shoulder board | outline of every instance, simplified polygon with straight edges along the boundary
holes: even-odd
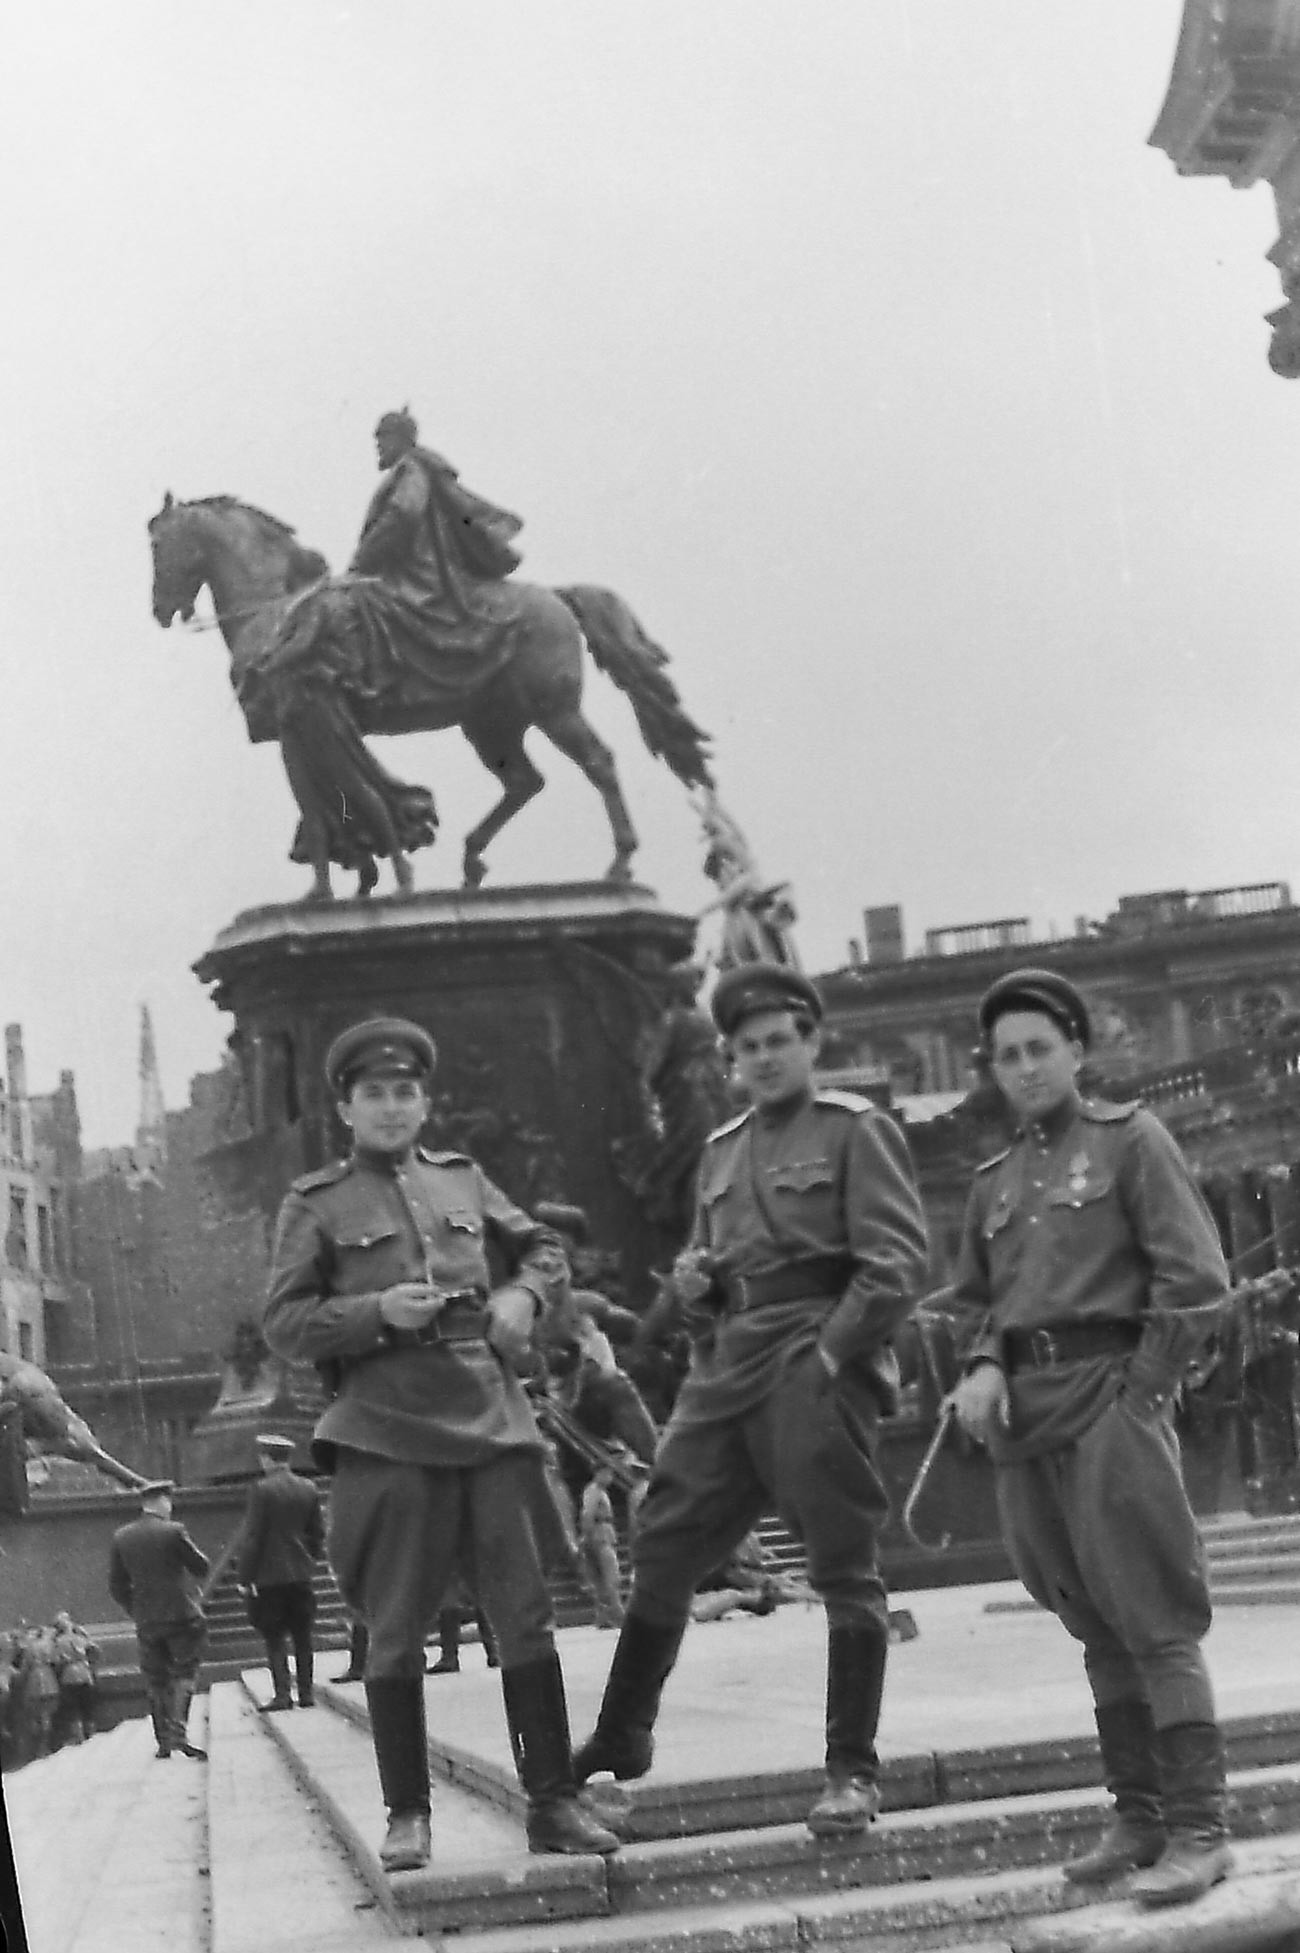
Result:
[[[877,1109],[871,1100],[861,1095],[831,1088],[817,1090],[814,1096],[814,1105],[836,1108],[856,1115],[863,1112]]]
[[[468,1154],[454,1150],[432,1151],[423,1147],[417,1147],[417,1156],[425,1163],[438,1166],[463,1165],[473,1166],[474,1162]]]
[[[306,1193],[337,1182],[351,1170],[351,1160],[338,1160],[327,1166],[297,1177],[291,1183],[292,1191]]]
[[[1083,1102],[1080,1108],[1081,1116],[1089,1122],[1107,1124],[1124,1122],[1132,1118],[1140,1108],[1140,1103],[1136,1101],[1117,1103],[1089,1100]]]
[[[752,1115],[752,1106],[712,1131],[708,1136],[705,1143],[710,1144],[737,1131],[747,1123]]]
[[[1009,1145],[999,1152],[978,1164],[975,1170],[977,1174],[986,1173],[1006,1160],[1013,1150],[1013,1146]]]

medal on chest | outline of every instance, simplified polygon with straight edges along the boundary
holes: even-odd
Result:
[[[1080,1150],[1068,1161],[1066,1187],[1070,1195],[1079,1196],[1087,1190],[1090,1159],[1086,1150]]]

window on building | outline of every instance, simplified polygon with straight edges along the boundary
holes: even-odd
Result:
[[[28,1322],[22,1320],[18,1325],[19,1347],[19,1354],[22,1359],[29,1361],[34,1360],[34,1341],[32,1325]]]
[[[20,1187],[11,1187],[9,1197],[9,1217],[6,1250],[8,1260],[15,1266],[29,1266],[29,1249],[27,1225],[27,1203],[25,1190]]]
[[[68,1357],[65,1311],[58,1303],[47,1303],[43,1307],[44,1353],[47,1366],[66,1361]]]
[[[50,1208],[43,1202],[39,1202],[37,1206],[38,1240],[39,1259],[41,1268],[46,1271],[52,1270],[55,1262],[53,1229]]]

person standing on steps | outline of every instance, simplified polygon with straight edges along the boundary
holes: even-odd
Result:
[[[173,1481],[153,1481],[138,1488],[142,1515],[116,1531],[112,1540],[108,1585],[113,1599],[135,1622],[141,1672],[146,1684],[159,1761],[168,1759],[174,1751],[204,1761],[207,1753],[188,1741],[187,1723],[206,1637],[206,1621],[197,1586],[210,1573],[210,1563],[183,1526],[172,1518]]]
[[[273,1685],[273,1698],[263,1707],[270,1713],[294,1708],[288,1651],[292,1645],[299,1706],[311,1707],[314,1700],[314,1666],[312,1640],[315,1611],[313,1573],[323,1551],[324,1537],[320,1496],[314,1483],[290,1469],[294,1440],[277,1434],[264,1434],[255,1439],[262,1476],[250,1489],[238,1559],[238,1579],[246,1591],[249,1620],[264,1641]]]
[[[474,1587],[499,1644],[506,1714],[516,1763],[528,1800],[527,1832],[532,1851],[611,1852],[619,1843],[577,1800],[563,1682],[535,1521],[542,1497],[542,1439],[517,1375],[561,1260],[558,1237],[513,1205],[463,1152],[425,1150],[417,1142],[430,1110],[436,1047],[424,1029],[405,1019],[371,1019],[343,1031],[326,1053],[325,1077],[354,1144],[349,1158],[295,1181],[279,1216],[265,1316],[266,1342],[281,1356],[328,1366],[336,1393],[317,1426],[313,1450],[333,1472],[327,1551],[345,1602],[368,1629],[365,1687],[378,1770],[389,1819],[380,1859],[389,1871],[422,1867],[430,1857],[429,1777],[424,1698],[424,1636],[460,1566]],[[490,1240],[513,1267],[512,1279],[492,1292],[486,1251]]]
[[[1019,969],[996,981],[979,1006],[979,1027],[991,1072],[1019,1127],[1011,1145],[976,1172],[950,1304],[975,1323],[954,1405],[959,1423],[993,1458],[1003,1539],[1020,1580],[1082,1645],[1113,1815],[1096,1847],[1065,1865],[1066,1880],[1086,1887],[1131,1874],[1128,1890],[1146,1907],[1188,1902],[1224,1878],[1231,1867],[1225,1816],[1225,1760],[1211,1683],[1200,1645],[1211,1619],[1204,1552],[1185,1488],[1173,1420],[1174,1393],[1206,1336],[1224,1320],[1230,1280],[1213,1220],[1174,1141],[1154,1115],[1138,1106],[1090,1102],[1080,1094],[1079,1073],[1092,1036],[1087,1006],[1075,986],[1052,970]]]
[[[461,1629],[466,1616],[472,1614],[476,1622],[487,1668],[498,1668],[500,1664],[491,1626],[476,1598],[462,1578],[456,1583],[449,1601],[440,1611],[438,1617],[439,1659],[425,1668],[427,1674],[436,1675],[460,1672]]]
[[[675,1663],[696,1589],[773,1507],[806,1550],[810,1583],[825,1604],[828,1626],[825,1785],[807,1819],[816,1836],[865,1832],[879,1807],[876,1737],[887,1657],[888,1613],[876,1546],[889,1504],[875,1457],[879,1419],[897,1408],[900,1379],[891,1341],[926,1285],[926,1227],[905,1140],[898,1122],[863,1099],[815,1088],[823,1003],[812,981],[788,966],[747,964],[723,973],[710,1005],[751,1109],[711,1135],[700,1166],[693,1231],[670,1279],[695,1335],[691,1367],[659,1446],[633,1538],[633,1583],[595,1730],[574,1757],[581,1781],[604,1770],[625,1781],[649,1771],[661,1691]]]

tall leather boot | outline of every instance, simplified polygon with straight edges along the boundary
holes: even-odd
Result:
[[[887,1652],[887,1634],[876,1626],[865,1624],[828,1629],[826,1712],[826,1786],[805,1821],[815,1836],[836,1837],[862,1834],[874,1820],[879,1810],[878,1763],[875,1741],[882,1699]]]
[[[314,1654],[310,1627],[304,1635],[297,1636],[294,1643],[294,1664],[296,1675],[298,1702],[301,1707],[314,1706]]]
[[[427,1864],[430,1854],[430,1790],[422,1679],[401,1677],[366,1680],[365,1689],[374,1749],[383,1798],[388,1811],[388,1828],[380,1854],[380,1863],[386,1871],[417,1869]]]
[[[653,1730],[664,1684],[676,1661],[686,1623],[659,1624],[631,1612],[623,1620],[595,1729],[573,1758],[575,1780],[580,1785],[599,1772],[608,1771],[619,1781],[638,1779],[647,1773],[653,1761]]]
[[[195,1690],[194,1681],[181,1677],[172,1683],[169,1692],[169,1703],[172,1725],[172,1746],[184,1756],[198,1760],[207,1760],[207,1752],[189,1741],[187,1731],[189,1710]]]
[[[362,1621],[354,1621],[350,1630],[347,1668],[335,1678],[338,1682],[363,1681],[368,1649],[368,1629]]]
[[[282,1637],[266,1644],[269,1668],[273,1685],[273,1694],[270,1700],[262,1706],[264,1712],[275,1712],[290,1710],[294,1707],[287,1646]]]
[[[1166,1836],[1161,1806],[1161,1785],[1156,1759],[1156,1734],[1149,1704],[1142,1698],[1095,1705],[1095,1715],[1105,1782],[1113,1800],[1113,1811],[1097,1843],[1088,1851],[1066,1863],[1062,1872],[1067,1882],[1078,1885],[1100,1884],[1137,1869],[1154,1866],[1165,1848]]]
[[[503,1697],[517,1771],[528,1798],[527,1834],[530,1851],[540,1853],[590,1854],[612,1852],[620,1840],[578,1802],[562,1673],[558,1655],[554,1652],[531,1663],[502,1670]]]
[[[169,1708],[167,1688],[163,1687],[151,1687],[148,1692],[149,1711],[156,1742],[156,1759],[167,1760],[172,1755],[173,1735]]]
[[[476,1608],[475,1617],[484,1653],[486,1666],[491,1669],[500,1668],[500,1663],[497,1643],[490,1624],[482,1610]]]
[[[1157,1864],[1136,1874],[1129,1886],[1134,1898],[1147,1907],[1186,1903],[1199,1897],[1227,1876],[1233,1861],[1227,1841],[1226,1810],[1226,1767],[1221,1733],[1214,1723],[1185,1723],[1156,1731],[1155,1743],[1168,1843]]]
[[[461,1615],[457,1607],[442,1609],[438,1617],[439,1657],[437,1662],[425,1669],[428,1674],[458,1673],[460,1668],[459,1658]]]

